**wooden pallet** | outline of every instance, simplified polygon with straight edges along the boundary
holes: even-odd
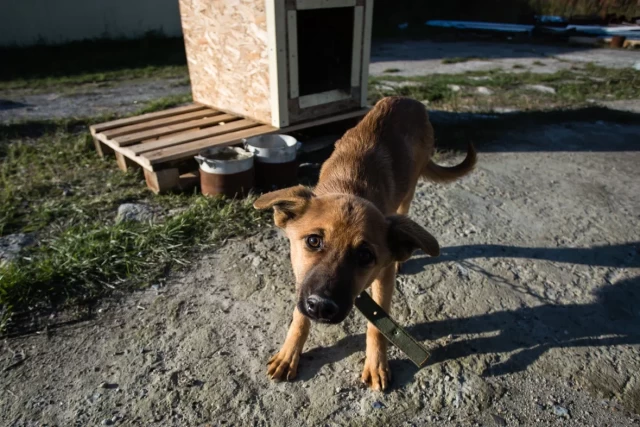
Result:
[[[238,116],[214,110],[201,104],[194,103],[185,106],[89,126],[98,154],[102,157],[109,153],[114,152],[119,168],[125,171],[132,167],[141,167],[144,171],[146,181],[149,188],[156,193],[188,187],[198,180],[197,165],[194,158],[201,150],[212,147],[238,144],[244,138],[273,133],[288,133],[310,127],[363,116],[369,109],[363,109],[297,124],[280,129]]]

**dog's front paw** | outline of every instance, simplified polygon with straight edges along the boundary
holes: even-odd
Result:
[[[283,348],[268,361],[268,376],[272,379],[278,381],[284,379],[290,381],[296,378],[298,364],[300,356],[299,352],[294,350],[290,350]]]
[[[364,369],[362,374],[361,381],[366,384],[374,390],[382,391],[386,390],[391,380],[391,375],[386,358],[383,360],[379,358],[372,358],[366,357]]]

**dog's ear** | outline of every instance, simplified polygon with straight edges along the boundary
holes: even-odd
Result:
[[[421,249],[430,256],[435,257],[440,254],[440,249],[438,241],[433,236],[417,223],[405,216],[399,215],[394,215],[387,218],[388,224],[388,242],[390,250],[396,260],[400,262],[403,262],[409,259],[415,250]]]
[[[262,210],[272,208],[274,209],[274,221],[277,226],[283,228],[286,224],[286,222],[303,214],[307,207],[310,200],[314,195],[311,190],[301,185],[283,189],[268,193],[263,195],[256,200],[253,205],[255,209]]]

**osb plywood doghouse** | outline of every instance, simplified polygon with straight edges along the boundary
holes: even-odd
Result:
[[[98,153],[115,152],[119,167],[124,170],[132,166],[143,167],[148,187],[156,193],[193,184],[199,167],[192,156],[209,147],[239,143],[243,138],[272,133],[285,133],[323,124],[363,116],[366,112],[373,0],[179,0],[194,104],[91,126]]]
[[[216,109],[232,113],[280,128],[314,118],[366,107],[373,0],[180,0],[180,8],[194,101]]]

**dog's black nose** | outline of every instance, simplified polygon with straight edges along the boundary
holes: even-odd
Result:
[[[321,297],[317,295],[312,295],[306,300],[307,307],[306,307],[309,314],[312,317],[319,320],[330,320],[334,318],[338,312],[339,308],[336,303],[329,299]]]

